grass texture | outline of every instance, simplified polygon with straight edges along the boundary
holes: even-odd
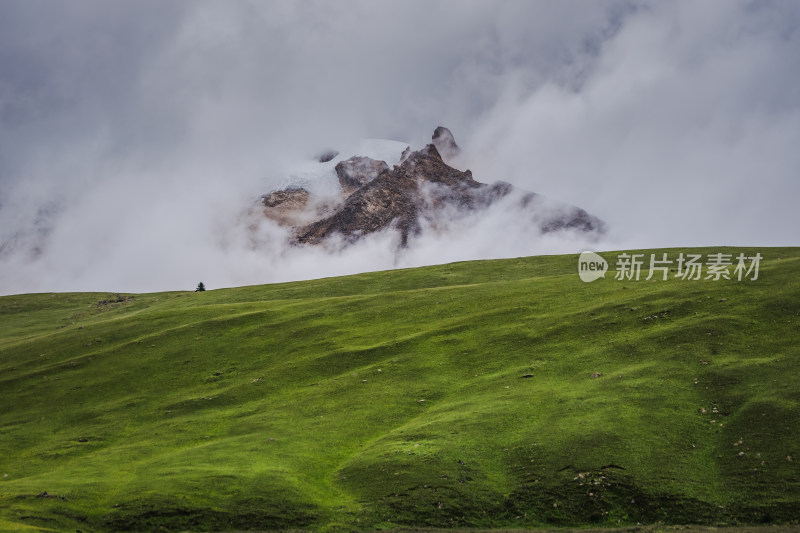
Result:
[[[124,295],[91,293],[15,295],[0,298],[0,531],[191,531],[297,529],[323,531],[411,528],[494,528],[611,527],[682,524],[719,525],[797,524],[800,510],[800,248],[724,249],[662,251],[763,255],[758,280],[663,280],[615,281],[613,267],[604,279],[584,284],[578,277],[577,255],[469,262],[294,283],[191,292]]]

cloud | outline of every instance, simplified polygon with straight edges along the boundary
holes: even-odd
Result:
[[[0,4],[0,278],[0,293],[53,290],[105,290],[136,291],[193,288],[201,278],[212,287],[312,277],[453,260],[579,250],[579,244],[568,239],[498,238],[514,222],[496,214],[445,240],[434,236],[397,257],[380,236],[334,256],[282,247],[280,231],[265,225],[256,248],[242,227],[241,214],[258,196],[281,184],[287,167],[327,149],[351,146],[360,138],[390,138],[421,147],[439,123],[451,127],[476,178],[487,183],[499,179],[584,208],[609,222],[611,233],[604,247],[687,245],[797,245],[798,213],[792,204],[799,195],[800,69],[797,57],[800,9],[794,2],[567,2],[489,1],[429,2],[216,1],[135,2],[87,0],[60,4],[33,0]]]
[[[511,81],[496,105],[479,121],[467,143],[468,153],[479,153],[474,162],[476,174],[504,175],[508,180],[559,198],[568,198],[607,220],[624,246],[705,245],[733,244],[754,245],[799,244],[794,230],[800,218],[792,205],[800,193],[800,182],[792,177],[800,160],[797,151],[792,149],[800,139],[800,65],[793,51],[800,43],[798,7],[790,3],[751,4],[733,2],[685,3],[657,3],[638,9],[591,59],[590,71],[578,88],[551,80],[528,91]]]

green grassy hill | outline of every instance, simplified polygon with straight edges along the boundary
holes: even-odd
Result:
[[[800,509],[800,248],[745,249],[764,255],[757,281],[617,281],[610,275],[591,284],[579,281],[576,255],[472,262],[305,282],[210,291],[131,295],[87,294],[41,294],[0,297],[0,530],[220,530],[290,528],[322,530],[404,527],[472,527],[611,526],[641,523],[798,523]]]

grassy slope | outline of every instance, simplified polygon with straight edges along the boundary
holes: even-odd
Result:
[[[108,294],[41,294],[0,298],[0,529],[248,529],[288,527],[318,529],[414,526],[524,527],[583,524],[793,522],[800,520],[800,353],[800,249],[760,249],[764,259],[758,281],[579,281],[575,255],[464,263],[307,282],[190,293],[143,294],[124,302],[106,302]]]

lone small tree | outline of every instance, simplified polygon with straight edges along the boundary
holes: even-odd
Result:
[[[197,286],[195,290],[195,292],[202,292],[206,290],[204,283],[201,281]]]

